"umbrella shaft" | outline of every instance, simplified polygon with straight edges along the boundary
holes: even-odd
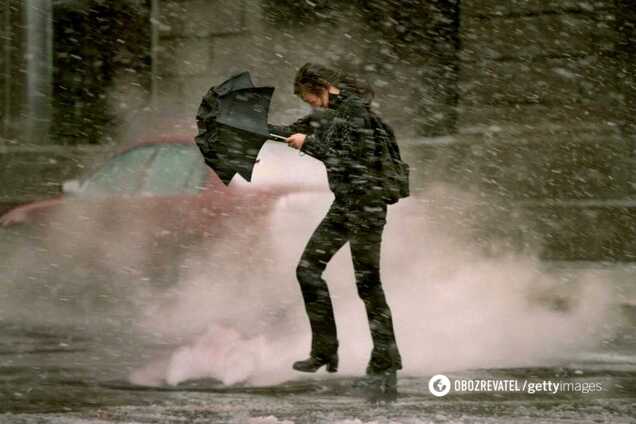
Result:
[[[288,139],[285,137],[270,133],[269,136],[271,138],[274,140],[279,141],[285,141]]]

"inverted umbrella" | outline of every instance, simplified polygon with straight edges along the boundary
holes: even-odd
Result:
[[[286,138],[269,133],[267,123],[270,102],[274,91],[274,87],[254,87],[249,74],[245,72],[233,77],[208,91],[202,102],[197,115],[197,121],[199,132],[195,139],[207,163],[217,174],[225,184],[229,184],[233,176],[237,173],[250,182],[258,153],[266,141],[271,138],[281,140]]]

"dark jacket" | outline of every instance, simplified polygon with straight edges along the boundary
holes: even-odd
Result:
[[[326,168],[330,188],[339,202],[364,204],[377,203],[391,204],[409,195],[408,165],[402,161],[393,131],[372,111],[368,100],[341,88],[340,95],[330,95],[329,109],[321,110],[299,120],[287,127],[272,127],[272,130],[286,136],[296,133],[303,133],[308,135],[303,146],[302,151],[323,162]]]

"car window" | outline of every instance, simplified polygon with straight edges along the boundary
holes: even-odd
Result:
[[[114,157],[107,162],[94,173],[85,179],[82,183],[80,188],[80,192],[82,196],[117,195],[128,195],[138,193],[142,187],[147,168],[153,156],[158,149],[152,145],[135,148]]]
[[[158,195],[169,195],[181,193],[194,193],[200,190],[205,178],[207,174],[207,169],[196,146],[192,145],[178,145],[164,145],[158,151],[148,171],[143,190],[143,194]]]

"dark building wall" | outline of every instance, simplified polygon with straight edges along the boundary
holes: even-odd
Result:
[[[632,260],[636,258],[634,207],[633,202],[635,176],[633,140],[633,55],[629,53],[633,15],[629,3],[609,0],[591,2],[462,0],[461,7],[458,131],[447,148],[423,147],[418,157],[428,157],[429,177],[452,182],[481,196],[484,200],[481,212],[488,217],[482,229],[484,235],[506,236],[523,247],[528,240],[545,257],[557,259]]]
[[[67,1],[40,1],[4,0],[0,5],[1,32],[0,55],[0,179],[0,211],[13,204],[58,194],[62,180],[76,177],[93,158],[103,154],[103,149],[98,144],[108,143],[123,111],[132,109],[130,99],[142,98],[134,106],[146,107],[148,101],[149,27],[148,10],[144,2],[129,0],[106,2],[89,0]],[[49,68],[40,66],[37,71],[51,76],[50,85],[42,89],[36,86],[29,91],[29,56],[34,47],[41,48],[50,42],[52,50],[43,54],[51,57]],[[37,45],[30,48],[29,30],[36,24],[46,23],[46,19],[34,23],[29,16],[29,6],[37,13],[52,12],[50,21],[52,32],[45,36],[46,31],[42,30]],[[121,93],[126,93],[127,104],[121,100]],[[44,135],[40,131],[43,127],[50,128]],[[97,145],[94,149],[86,145]]]
[[[26,41],[23,26],[24,2],[17,0],[4,0],[0,6],[1,31],[0,82],[0,108],[2,119],[0,123],[0,137],[7,139],[19,139],[26,113],[25,82],[26,84],[25,71],[26,64],[24,56],[24,50]]]
[[[4,0],[0,7],[2,26],[0,53],[0,102],[3,116],[0,137],[18,140],[23,143],[52,144],[101,144],[117,125],[117,119],[122,105],[114,98],[118,92],[137,86],[148,92],[150,59],[150,29],[149,8],[145,1],[137,0],[121,0],[106,2],[94,0],[60,1],[44,0],[30,1]],[[135,105],[145,106],[147,97]],[[38,127],[43,127],[45,134],[39,134]]]
[[[458,169],[472,169],[474,173],[458,172],[456,177],[478,190],[493,192],[505,198],[514,200],[616,198],[629,195],[632,189],[631,144],[625,130],[629,119],[628,80],[621,77],[620,33],[617,27],[618,10],[613,0],[598,1],[591,4],[579,2],[464,0],[461,5],[459,95],[457,137],[460,152],[455,163]]]
[[[625,131],[629,134],[633,141],[636,140],[636,103],[636,0],[617,0],[617,19],[616,26],[619,33],[619,38],[617,51],[618,71],[617,77],[623,81],[625,100],[625,107],[622,111],[623,120],[621,121],[625,123]],[[636,142],[632,145],[636,148]]]
[[[402,2],[386,0],[369,2],[351,1],[310,2],[255,0],[229,1],[220,0],[206,1],[161,1],[159,49],[159,107],[182,111],[185,118],[193,116],[201,96],[210,86],[223,80],[232,71],[250,69],[258,83],[277,86],[272,113],[272,119],[284,120],[298,114],[301,103],[291,95],[291,84],[296,69],[307,61],[316,61],[339,67],[366,77],[375,88],[378,109],[404,136],[445,134],[455,129],[456,77],[453,58],[456,54],[457,6],[453,1],[436,2],[420,1]]]
[[[102,143],[111,135],[119,142],[159,132],[195,132],[194,116],[203,93],[235,71],[251,70],[257,84],[277,86],[271,113],[271,122],[288,122],[308,110],[290,91],[295,70],[307,61],[318,61],[364,75],[376,90],[376,108],[398,131],[405,154],[411,163],[416,190],[439,180],[473,192],[505,214],[524,201],[537,228],[552,229],[554,241],[584,217],[632,216],[627,214],[589,212],[577,202],[597,202],[602,207],[635,194],[634,170],[635,120],[634,0],[601,0],[590,2],[567,0],[445,0],[299,1],[285,0],[184,0],[126,1],[108,3],[132,7],[137,24],[128,23],[118,31],[130,39],[109,34],[108,22],[96,40],[89,29],[78,46],[64,38],[65,51],[87,59],[81,66],[72,67],[73,56],[57,57],[56,81],[81,79],[72,94],[57,86],[58,103],[55,120],[61,123],[54,137],[66,143]],[[106,12],[91,12],[91,5],[107,3],[86,1],[57,2],[56,9],[79,10],[85,18],[109,20]],[[603,234],[588,234],[578,240],[596,240],[602,254],[619,249],[602,244]],[[636,232],[629,219],[620,219],[622,227],[607,230],[607,234]],[[17,90],[22,93],[23,67],[18,60],[13,64]],[[87,133],[67,115],[79,114],[87,123]],[[21,99],[14,95],[14,115],[20,117]],[[154,4],[158,5],[157,18],[146,25]],[[12,46],[20,46],[20,31],[13,31]],[[578,256],[557,243],[552,250]],[[65,27],[63,18],[56,22],[58,35]],[[11,1],[18,14],[22,2]],[[14,47],[14,55],[21,56],[20,47]],[[152,51],[153,28],[157,34]],[[35,188],[30,193],[48,194]],[[557,208],[545,205],[561,202]]]
[[[476,127],[487,128],[494,125],[505,128],[513,127],[541,131],[550,127],[587,128],[606,127],[610,121],[616,124],[625,105],[621,81],[617,77],[616,51],[620,40],[616,25],[618,11],[613,0],[589,2],[547,1],[518,1],[500,2],[488,0],[463,0],[462,5],[461,103],[462,108],[460,129],[470,130]]]
[[[390,96],[392,88],[404,84],[410,86],[411,95],[402,103],[391,104],[387,109],[403,109],[405,105],[415,110],[413,114],[408,114],[409,134],[420,136],[437,136],[451,134],[456,132],[458,92],[458,68],[460,9],[459,1],[453,0],[428,1],[424,0],[398,1],[376,1],[371,2],[361,1],[359,6],[365,27],[375,29],[375,42],[369,46],[368,60],[375,58],[380,69],[387,58],[378,57],[378,50],[385,50],[394,64],[394,73],[384,76],[390,83],[385,94]],[[404,65],[412,65],[413,69]]]
[[[54,9],[53,35],[54,51],[53,55],[52,120],[51,138],[55,144],[99,144],[109,141],[129,109],[143,107],[149,102],[150,40],[150,18],[147,4],[136,1],[119,1],[104,2],[93,0],[85,0],[81,2],[59,2]],[[127,101],[120,101],[117,95],[123,91],[129,93]]]

